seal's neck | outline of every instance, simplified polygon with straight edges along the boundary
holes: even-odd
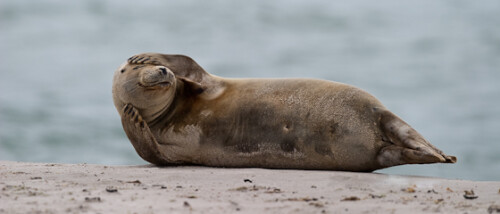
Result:
[[[166,105],[161,109],[153,113],[146,121],[150,126],[154,126],[159,124],[162,126],[164,126],[169,123],[176,114],[181,110],[178,109],[182,109],[185,103],[185,99],[182,98],[185,96],[184,85],[185,84],[181,81],[177,81],[177,83],[175,86],[175,91],[168,97],[172,98],[167,101],[168,104]]]
[[[152,124],[156,120],[160,118],[174,106],[174,101],[177,96],[177,87],[172,90],[168,90],[165,94],[163,94],[156,99],[152,100],[148,100],[149,102],[153,104],[144,109],[141,109],[141,113],[144,119],[148,124]]]

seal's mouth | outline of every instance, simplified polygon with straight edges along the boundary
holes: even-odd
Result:
[[[158,86],[163,87],[168,87],[172,84],[169,82],[161,82],[157,84]]]
[[[169,87],[171,86],[171,82],[167,81],[162,81],[160,82],[138,82],[138,85],[141,87],[150,89],[153,88],[164,88]]]

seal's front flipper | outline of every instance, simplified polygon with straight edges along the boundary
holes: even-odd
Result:
[[[174,74],[177,79],[180,79],[185,82],[189,86],[194,86],[195,90],[191,90],[191,92],[195,92],[195,94],[206,100],[214,99],[220,95],[225,91],[225,84],[218,78],[208,73],[191,58],[183,55],[174,55],[155,53],[144,53],[136,55],[129,58],[127,62],[130,64],[140,64],[161,65],[170,69]]]
[[[449,156],[445,154],[440,150],[435,147],[422,137],[418,132],[398,117],[389,111],[385,110],[381,110],[380,115],[380,125],[382,130],[392,144],[381,149],[377,157],[377,160],[382,167],[387,167],[405,164],[415,164],[438,163],[455,163],[457,159],[453,156]]]
[[[127,104],[122,108],[121,117],[122,124],[127,136],[131,142],[138,154],[145,160],[151,163],[159,165],[163,165],[168,164],[162,152],[159,148],[159,145],[153,134],[151,132],[147,123],[143,119],[138,110],[130,104]]]
[[[142,53],[142,54],[135,55],[131,57],[127,60],[128,63],[133,64],[144,64],[159,65],[163,64],[161,62],[161,54],[146,53]]]
[[[173,71],[176,77],[182,77],[190,80],[204,85],[207,84],[207,81],[210,82],[211,76],[199,65],[191,58],[187,56],[181,55],[175,55],[155,53],[140,53],[142,54],[135,55],[129,58],[127,62],[130,64],[142,64],[161,65],[166,67]]]

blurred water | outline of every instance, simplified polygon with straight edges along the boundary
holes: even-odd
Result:
[[[394,167],[380,172],[479,180],[500,180],[500,84],[500,1],[396,1],[267,1],[128,1],[106,0],[70,1],[42,0],[2,0],[0,4],[0,160],[78,163],[121,164],[145,164],[135,152],[125,136],[111,98],[111,81],[113,72],[125,59],[134,54],[144,52],[181,53],[191,56],[209,72],[226,77],[312,77],[343,82],[361,87],[376,96],[390,109],[408,122],[436,146],[460,159],[455,165],[442,164]]]

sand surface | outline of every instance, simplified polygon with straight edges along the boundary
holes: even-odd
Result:
[[[59,164],[31,163],[0,161],[0,213],[435,213],[500,213],[500,182],[482,182],[408,176],[399,176],[380,174],[321,171],[210,168],[206,167],[157,167],[149,165],[141,166],[112,166],[81,164]],[[464,192],[473,190],[474,194]]]

